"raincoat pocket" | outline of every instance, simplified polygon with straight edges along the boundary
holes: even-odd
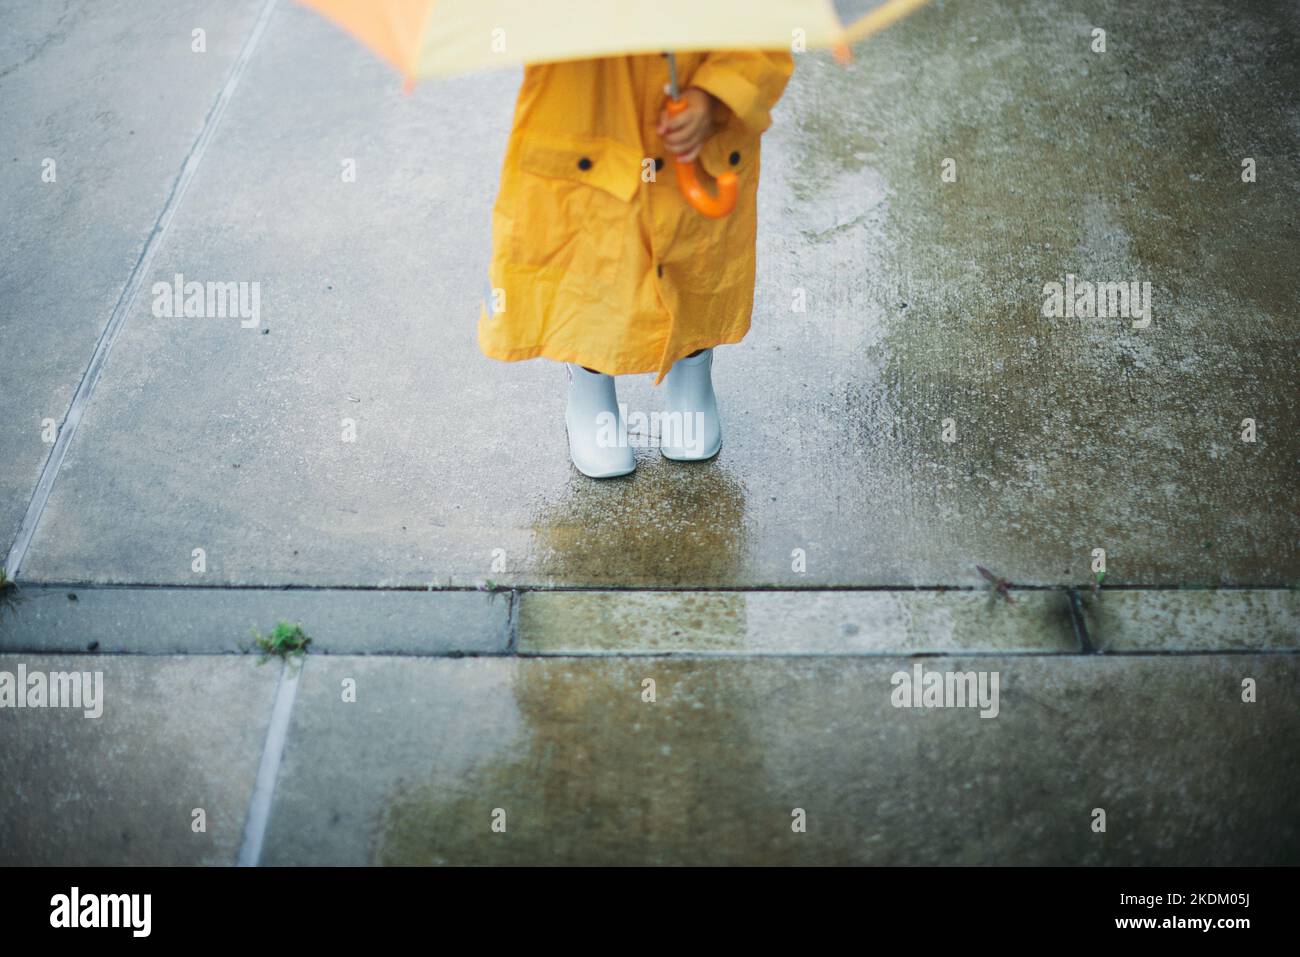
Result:
[[[700,165],[708,175],[715,179],[724,172],[730,171],[743,178],[752,171],[759,150],[760,136],[749,131],[743,124],[733,121],[711,136],[701,148],[698,159]]]
[[[634,229],[636,220],[632,202],[640,185],[641,156],[631,148],[607,139],[547,136],[531,137],[522,144],[519,163],[521,174],[518,194],[509,215],[513,222],[510,247],[514,264],[543,272],[554,272],[576,288],[603,289],[616,282],[623,235]]]

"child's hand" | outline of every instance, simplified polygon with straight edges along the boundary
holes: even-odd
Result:
[[[718,102],[710,93],[693,87],[683,91],[680,98],[688,107],[675,115],[670,115],[666,107],[661,113],[657,131],[667,148],[674,153],[678,162],[687,163],[694,161],[704,143],[715,131],[713,111]]]

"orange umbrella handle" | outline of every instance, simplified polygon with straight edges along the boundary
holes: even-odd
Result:
[[[722,218],[733,212],[738,194],[738,180],[736,175],[730,171],[722,173],[717,179],[718,192],[716,196],[711,195],[699,181],[694,163],[675,162],[677,183],[681,191],[691,206],[704,216],[711,218]],[[686,101],[669,99],[667,109],[670,114],[679,113],[687,107]]]

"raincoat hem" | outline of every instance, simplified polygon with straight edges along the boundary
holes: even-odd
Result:
[[[656,376],[653,385],[658,385],[674,363],[696,351],[723,345],[739,344],[747,335],[751,326],[747,321],[742,328],[735,330],[726,330],[723,336],[684,342],[674,348],[671,356],[662,367],[636,363],[629,365],[548,344],[499,350],[480,340],[480,349],[486,357],[499,361],[514,362],[538,358],[581,365],[605,374],[617,376],[647,374]]]

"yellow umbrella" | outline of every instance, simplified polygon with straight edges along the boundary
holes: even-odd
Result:
[[[568,60],[677,50],[773,49],[843,47],[885,27],[924,4],[928,0],[566,0],[558,4],[535,0],[300,0],[358,37],[402,73],[408,82],[440,74],[459,73],[523,63]]]
[[[346,29],[401,72],[409,88],[417,79],[525,63],[559,61],[671,51],[835,48],[838,56],[847,57],[848,45],[887,26],[929,0],[565,0],[560,4],[533,0],[299,0]],[[710,196],[699,183],[692,164],[676,164],[679,186],[695,208],[706,216],[725,216],[733,206],[737,183],[729,172],[718,178],[718,197]],[[673,110],[677,92],[674,88],[668,108]]]

